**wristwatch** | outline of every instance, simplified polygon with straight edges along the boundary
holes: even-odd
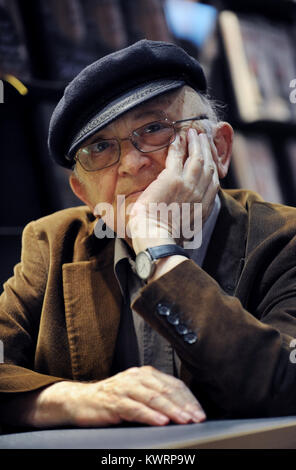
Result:
[[[174,255],[181,255],[189,258],[189,256],[183,248],[178,245],[172,244],[166,244],[168,245],[163,245],[152,247],[138,253],[135,260],[136,270],[137,275],[144,281],[148,280],[154,273],[156,266],[156,262],[158,259]]]

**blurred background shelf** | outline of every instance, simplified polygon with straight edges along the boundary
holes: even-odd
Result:
[[[236,134],[230,173],[222,182],[223,187],[244,187],[256,190],[268,201],[296,205],[296,2],[291,0],[248,1],[140,0],[22,0],[0,0],[0,77],[4,84],[4,103],[0,103],[1,165],[2,182],[1,186],[0,251],[1,255],[0,284],[12,274],[13,265],[19,260],[22,227],[30,221],[67,207],[82,204],[71,192],[68,183],[69,171],[60,168],[50,160],[47,149],[47,135],[50,116],[67,83],[85,66],[108,53],[128,45],[141,38],[169,41],[180,45],[203,64],[209,83],[209,94],[219,105],[221,116],[233,126]]]

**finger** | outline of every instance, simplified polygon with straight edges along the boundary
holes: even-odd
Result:
[[[186,139],[184,133],[178,133],[173,143],[169,147],[169,148],[166,160],[166,168],[181,175],[182,174],[184,161],[187,155],[186,148]]]
[[[214,174],[214,173],[216,169],[216,165],[213,159],[212,152],[210,144],[208,137],[205,133],[202,133],[198,135],[201,145],[202,153],[204,157],[204,173],[205,175],[210,174]]]
[[[184,166],[185,171],[184,172],[185,177],[190,184],[196,187],[198,191],[199,200],[202,200],[204,194],[213,177],[216,170],[216,166],[212,156],[212,153],[209,141],[207,135],[203,133],[198,134],[195,129],[191,129],[188,133],[190,156]]]
[[[204,223],[211,212],[214,204],[215,198],[220,186],[218,171],[216,165],[213,161],[212,150],[208,137],[205,134],[200,136],[201,141],[204,146],[204,152],[206,160],[205,171],[203,177],[203,182],[204,187],[203,192],[204,192],[202,200],[202,213],[203,221]]]
[[[161,393],[162,394],[181,410],[191,415],[191,419],[200,421],[205,418],[205,413],[198,401],[185,384],[180,380],[168,374],[159,371],[153,368],[142,368],[146,370],[142,377],[142,383],[147,386]]]
[[[206,193],[208,187],[213,179],[216,178],[217,173],[217,169],[212,157],[210,146],[207,136],[203,132],[197,136],[200,143],[202,154],[204,159],[204,163],[203,168],[197,182],[196,187],[196,192],[198,196],[198,201],[202,201],[205,193]]]
[[[207,219],[208,217],[211,212],[214,205],[216,195],[220,187],[220,184],[219,179],[217,174],[216,172],[210,183],[204,195],[202,203],[202,214],[203,224]]]
[[[169,418],[165,415],[155,410],[141,402],[128,397],[126,397],[115,403],[116,411],[122,420],[133,422],[137,422],[141,423],[155,426],[168,424]]]
[[[188,153],[189,155],[187,159],[184,164],[183,175],[184,178],[197,184],[198,180],[202,173],[204,164],[204,158],[200,142],[198,138],[198,134],[196,130],[192,128],[190,128],[187,135],[188,143]]]
[[[190,422],[193,418],[190,414],[183,410],[183,402],[182,406],[176,405],[169,395],[165,394],[161,391],[161,387],[157,390],[150,388],[150,384],[148,385],[138,385],[129,391],[129,397],[136,401],[144,404],[148,407],[166,416],[171,420],[177,423],[182,424]]]

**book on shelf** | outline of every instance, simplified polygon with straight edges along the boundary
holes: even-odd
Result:
[[[119,0],[34,0],[31,5],[31,11],[23,9],[26,20],[26,30],[30,40],[31,53],[35,58],[37,66],[42,64],[39,78],[57,81],[69,81],[85,67],[102,56],[128,44],[123,17]]]
[[[38,65],[42,64],[41,74],[43,79],[59,81],[69,81],[96,57],[92,45],[88,44],[88,34],[84,19],[82,7],[79,0],[35,0],[33,4],[33,18],[34,24],[33,33],[31,37],[31,43],[32,55],[36,54]],[[27,27],[30,28],[30,18],[27,18]]]
[[[6,75],[11,75],[16,77],[21,80],[28,81],[32,75],[31,65],[28,51],[24,36],[24,32],[22,18],[18,7],[18,3],[14,0],[0,0],[0,78]]]
[[[236,132],[233,147],[232,162],[231,167],[233,175],[238,187],[255,191],[261,195],[263,199],[269,202],[279,203],[283,203],[283,196],[279,180],[277,167],[270,143],[264,136],[246,136],[239,132]]]
[[[129,36],[129,41],[133,42],[143,38],[161,41],[174,42],[173,36],[169,29],[163,7],[163,0],[121,0],[122,11],[124,12],[126,26]]]
[[[289,25],[277,24],[261,17],[235,13],[228,11],[222,11],[219,16],[219,24],[235,96],[239,117],[244,121],[269,120],[286,122],[296,120],[296,113],[290,101],[289,96],[291,91],[289,86],[292,79],[296,77],[296,58],[292,30]]]
[[[32,113],[32,120],[34,140],[36,151],[39,157],[40,176],[46,200],[46,208],[50,212],[75,206],[83,204],[73,193],[69,183],[69,177],[72,171],[57,165],[48,153],[47,140],[48,130],[51,117],[55,107],[55,103],[45,100],[43,100],[34,106]]]
[[[98,49],[104,49],[105,53],[111,52],[118,49],[126,47],[128,44],[128,36],[125,24],[124,17],[121,7],[120,0],[80,0],[83,7],[88,34],[92,37],[95,42],[98,42]]]

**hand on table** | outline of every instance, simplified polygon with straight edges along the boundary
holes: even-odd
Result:
[[[178,424],[183,424],[191,422],[200,422],[207,419],[201,406],[192,393],[181,380],[161,372],[150,366],[144,366],[138,368],[134,367],[102,381],[91,383],[67,382],[60,382],[48,387],[38,394],[35,404],[37,407],[32,415],[34,419],[33,425],[38,427],[64,425],[71,425],[84,427],[105,426],[119,423],[123,421],[136,422],[155,426],[167,424],[171,421]]]

